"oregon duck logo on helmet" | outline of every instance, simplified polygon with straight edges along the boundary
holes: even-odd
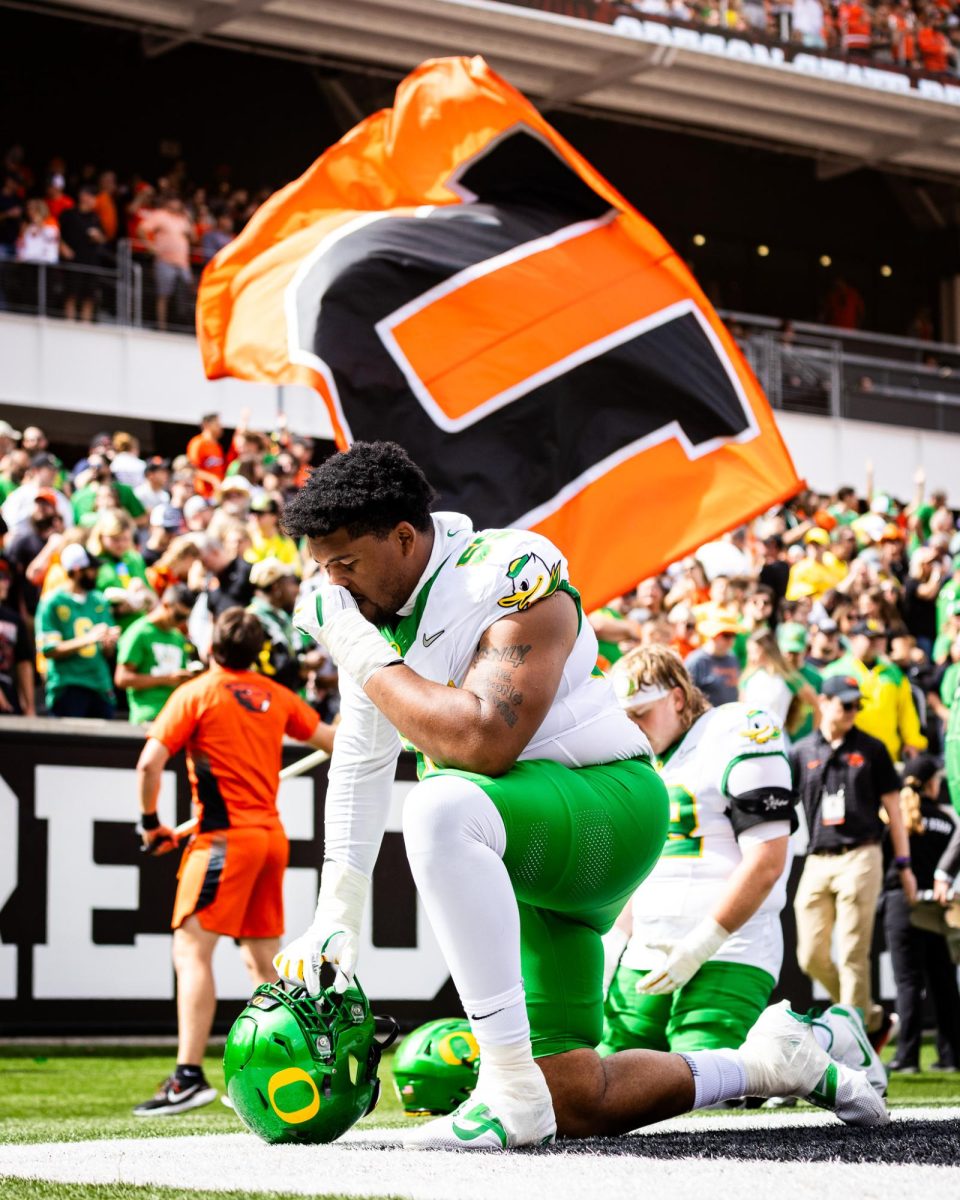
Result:
[[[479,1047],[467,1021],[462,1018],[450,1018],[430,1022],[413,1031],[401,1043],[395,1055],[393,1066],[396,1090],[407,1115],[433,1114],[442,1115],[451,1112],[470,1096],[476,1084],[479,1067]]]
[[[332,1143],[376,1105],[379,1095],[378,1068],[382,1049],[393,1042],[398,1030],[390,1018],[374,1018],[366,997],[356,980],[342,995],[329,988],[312,997],[302,987],[287,991],[279,984],[261,984],[232,1027],[225,1047],[224,1070],[228,1094],[242,1122],[266,1142]],[[381,1039],[377,1040],[378,1020],[386,1022]]]

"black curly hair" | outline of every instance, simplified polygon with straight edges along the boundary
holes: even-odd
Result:
[[[398,444],[386,441],[354,443],[348,451],[334,455],[312,471],[305,486],[287,501],[282,518],[282,527],[290,537],[323,538],[344,527],[351,538],[372,534],[383,538],[403,520],[422,532],[430,527],[430,507],[438,496],[421,470]]]

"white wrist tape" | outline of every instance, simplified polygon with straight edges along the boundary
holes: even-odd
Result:
[[[389,645],[372,624],[356,609],[345,609],[325,619],[322,629],[322,638],[340,670],[346,673],[362,688],[375,672],[385,666],[402,661],[401,657],[393,647]]]
[[[730,932],[709,916],[701,921],[683,940],[684,948],[690,953],[699,956],[701,962],[708,962],[730,936]]]
[[[314,927],[326,933],[341,929],[358,935],[370,884],[370,880],[360,872],[346,865],[328,860],[323,864]]]

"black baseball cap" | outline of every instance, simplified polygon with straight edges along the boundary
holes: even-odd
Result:
[[[887,632],[881,624],[874,619],[856,621],[851,630],[851,635],[864,635],[874,638],[885,638],[888,636]]]
[[[166,470],[170,469],[170,464],[168,460],[159,456],[153,456],[145,463],[145,473],[159,469]]]
[[[916,756],[903,765],[902,776],[904,780],[912,779],[921,785],[928,783],[944,766],[942,760],[933,755],[923,754]]]
[[[823,681],[821,691],[824,696],[839,698],[842,703],[852,703],[861,699],[861,691],[857,681],[853,676],[835,675],[827,678]]]

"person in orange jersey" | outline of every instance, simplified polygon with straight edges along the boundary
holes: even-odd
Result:
[[[184,748],[199,826],[182,859],[173,918],[173,956],[177,979],[179,1044],[176,1069],[152,1098],[134,1108],[134,1115],[148,1117],[175,1114],[212,1102],[218,1093],[206,1081],[201,1063],[217,1005],[211,959],[221,935],[237,940],[254,986],[277,978],[272,965],[284,927],[282,882],[290,851],[276,805],[284,734],[330,752],[334,733],[298,695],[251,670],[263,644],[264,632],[256,616],[237,607],[225,610],[214,625],[211,670],[174,692],[151,728],[137,766],[144,850],[161,854],[175,847],[174,831],[160,823],[156,810],[161,776],[171,756]]]

